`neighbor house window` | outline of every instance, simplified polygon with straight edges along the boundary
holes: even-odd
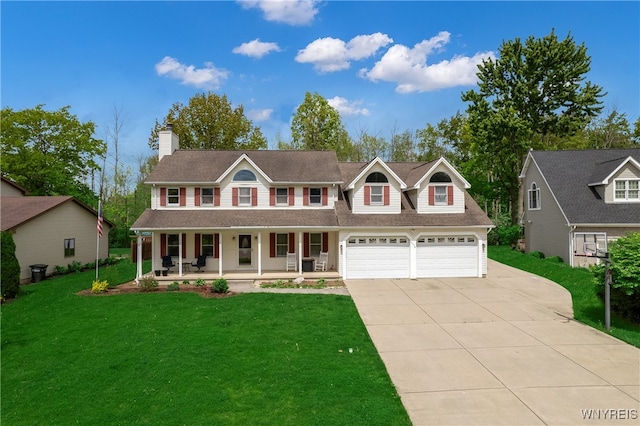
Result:
[[[276,256],[279,257],[286,257],[286,256],[289,251],[289,235],[285,233],[286,234],[276,234]]]
[[[321,188],[317,187],[319,188],[309,188],[309,204],[312,205],[321,205],[322,203],[322,192]]]
[[[167,237],[167,255],[175,257],[179,256],[179,234],[168,234]]]
[[[275,189],[276,201],[276,205],[288,205],[289,203],[288,192],[288,188],[277,188]]]
[[[202,188],[201,191],[201,204],[204,205],[212,205],[214,201],[214,192],[213,188]]]
[[[315,257],[319,256],[320,253],[322,248],[322,234],[320,233],[310,233],[309,236],[309,254],[311,257]]]
[[[202,234],[201,237],[201,255],[204,255],[212,257],[214,256],[214,234]]]
[[[75,256],[75,238],[71,238],[67,239],[64,239],[64,257],[71,257]]]
[[[615,191],[614,200],[619,201],[640,201],[640,179],[629,179],[625,180],[615,180]]]
[[[530,189],[528,191],[528,205],[530,210],[535,210],[540,209],[540,190],[536,183],[534,181],[531,185]]]
[[[179,188],[168,188],[167,191],[167,204],[170,205],[178,205],[180,204],[179,195]]]

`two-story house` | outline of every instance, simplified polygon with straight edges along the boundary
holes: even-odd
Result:
[[[208,255],[204,271],[222,276],[236,272],[253,272],[258,277],[266,271],[288,271],[287,259],[294,256],[298,273],[305,273],[306,259],[318,259],[323,252],[328,258],[327,267],[346,279],[386,277],[403,278],[464,276],[481,277],[486,274],[486,237],[492,223],[467,192],[469,184],[445,159],[424,163],[387,163],[378,158],[366,163],[340,163],[333,151],[241,151],[179,150],[177,136],[170,130],[160,131],[159,150],[160,160],[146,181],[152,188],[151,208],[146,210],[131,227],[135,232],[153,234],[153,269],[159,269],[161,256],[172,256],[178,274],[199,255]]]
[[[633,231],[640,232],[640,149],[604,149],[598,150],[530,151],[525,160],[520,176],[524,197],[523,223],[525,232],[525,251],[540,251],[546,256],[558,256],[572,266],[584,266],[595,262],[598,256],[607,251],[608,242]]]

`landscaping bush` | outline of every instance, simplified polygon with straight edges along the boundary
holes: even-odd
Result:
[[[611,298],[611,307],[613,311],[636,323],[640,323],[640,233],[636,232],[609,243],[610,269],[612,277]],[[604,295],[605,265],[603,261],[601,264],[592,266],[591,270],[600,295]]]
[[[194,285],[197,287],[205,286],[206,284],[205,280],[201,278],[199,278],[195,280]]]
[[[159,284],[157,280],[154,277],[146,276],[140,280],[140,286],[142,290],[146,292],[151,291],[157,289]]]
[[[493,219],[493,221],[496,227],[487,235],[487,240],[489,245],[516,245],[518,240],[519,239],[523,238],[523,228],[519,225],[511,225],[511,217],[509,213],[504,213]]]
[[[532,251],[528,253],[530,256],[541,259],[544,259],[545,257],[543,253],[538,251]]]
[[[227,280],[223,278],[218,278],[220,279],[216,279],[213,283],[212,290],[215,293],[227,293],[229,289],[228,285]]]
[[[549,256],[551,257],[547,257],[546,260],[549,261],[557,263],[563,263],[563,259],[561,257],[557,256]]]
[[[77,261],[73,261],[72,263],[68,265],[67,270],[69,273],[76,272],[81,272],[82,270],[82,265],[81,263]]]
[[[0,255],[1,259],[0,270],[0,295],[4,298],[13,298],[20,294],[20,266],[15,253],[16,246],[11,233],[9,232],[2,232],[0,239]]]
[[[108,288],[108,282],[105,280],[101,281],[93,281],[92,286],[91,292],[94,293],[99,293],[106,292]]]
[[[59,275],[64,275],[68,273],[67,268],[63,266],[57,265],[54,269],[56,274]]]
[[[179,283],[176,281],[173,282],[167,286],[167,291],[178,291],[179,289]]]

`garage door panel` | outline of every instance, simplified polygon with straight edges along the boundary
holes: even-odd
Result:
[[[409,246],[375,245],[354,245],[347,248],[347,278],[404,278],[409,277]]]
[[[458,236],[454,238],[444,238],[444,241],[453,241],[449,244],[418,244],[416,256],[416,272],[418,277],[474,277],[478,275],[477,240],[472,237],[462,237]],[[421,241],[439,241],[432,238],[425,238]]]

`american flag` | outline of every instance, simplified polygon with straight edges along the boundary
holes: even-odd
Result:
[[[103,216],[102,212],[101,203],[99,202],[98,212],[97,229],[98,237],[102,237],[103,233]]]

